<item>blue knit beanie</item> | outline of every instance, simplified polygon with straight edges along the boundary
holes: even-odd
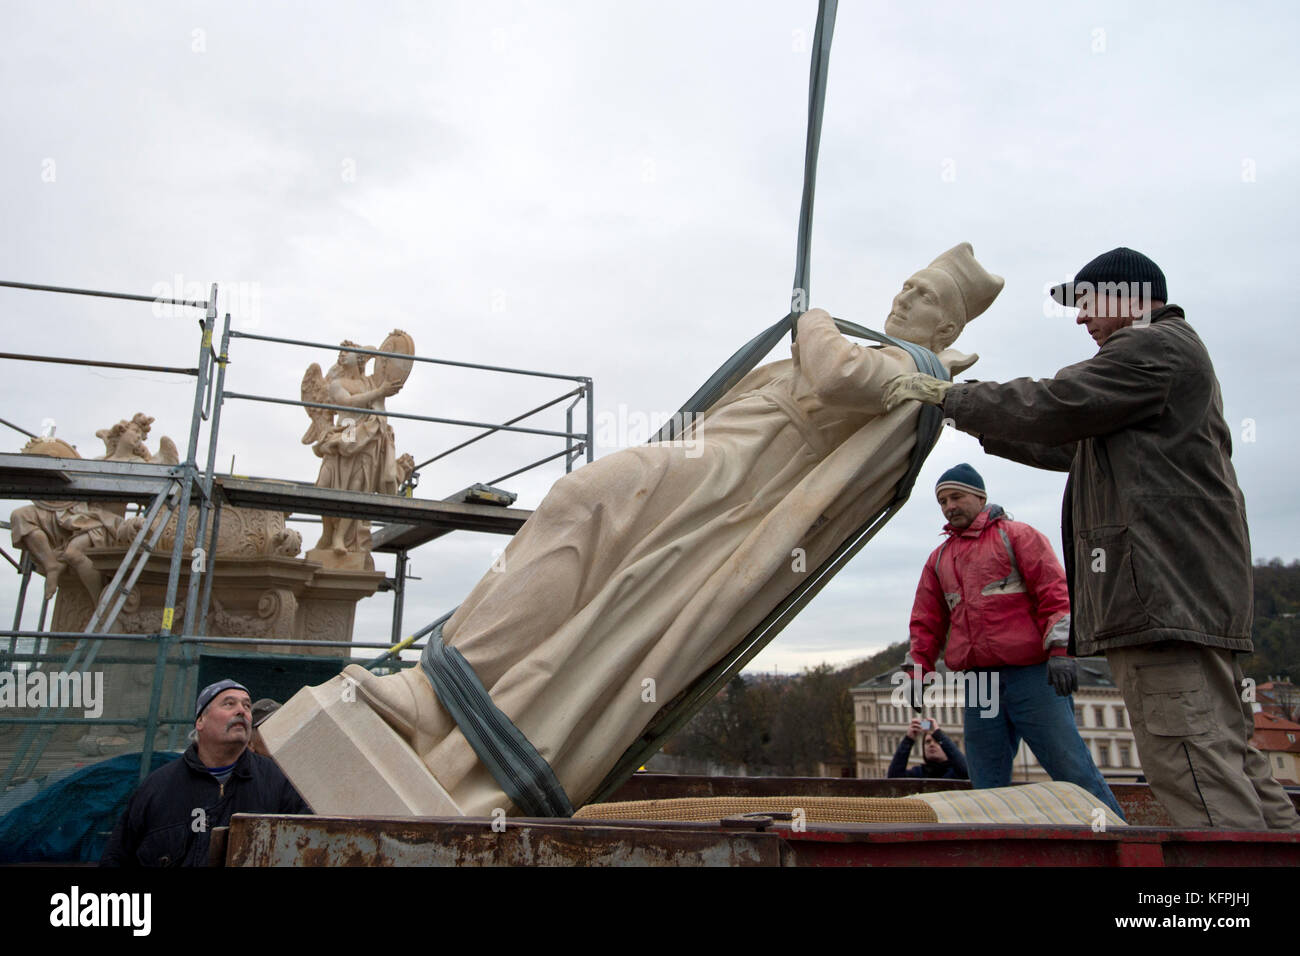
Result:
[[[231,679],[223,679],[207,686],[200,691],[196,701],[195,720],[199,718],[210,702],[223,691],[233,689],[240,690],[247,694],[249,693],[245,686]]]
[[[987,498],[984,481],[972,466],[966,463],[962,463],[942,473],[936,485],[935,490],[936,496],[943,488],[952,488],[971,493],[983,499]]]

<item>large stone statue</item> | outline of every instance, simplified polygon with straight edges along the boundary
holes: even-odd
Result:
[[[16,509],[11,516],[11,535],[14,546],[30,553],[35,565],[45,576],[44,596],[51,600],[57,591],[62,573],[70,567],[95,603],[102,589],[102,577],[86,554],[90,548],[117,546],[120,537],[132,535],[138,526],[123,522],[124,507],[77,501],[54,501],[42,500]],[[154,418],[138,413],[96,433],[105,445],[105,454],[96,460],[176,464],[178,460],[174,443],[166,436],[161,437],[159,455],[153,455],[145,444]],[[74,447],[60,438],[33,438],[22,449],[23,453],[77,459],[81,457]]]
[[[380,356],[373,377],[364,374],[370,355],[341,350],[335,363],[323,377],[319,365],[313,362],[305,373],[301,387],[302,400],[353,407],[367,412],[350,413],[318,408],[306,409],[312,423],[302,439],[322,460],[316,486],[349,491],[395,494],[409,469],[400,467],[395,453],[394,434],[385,416],[365,413],[385,411],[384,400],[398,393],[410,372],[412,362]],[[366,520],[323,516],[323,536],[307,558],[335,565],[348,554],[368,557],[371,549],[370,524]],[[393,330],[379,350],[414,354],[413,340],[401,330]],[[343,346],[362,347],[345,339]]]
[[[497,705],[549,763],[574,807],[581,806],[658,710],[728,652],[850,534],[893,497],[915,444],[918,409],[914,403],[885,415],[880,402],[885,382],[916,365],[900,347],[865,347],[841,335],[827,312],[814,309],[800,317],[791,358],[756,368],[691,425],[682,441],[626,449],[593,462],[558,481],[443,629],[444,642],[461,652]],[[333,683],[301,691],[263,727],[276,759],[317,812],[518,813],[438,700],[420,667],[382,678],[353,665]],[[884,331],[932,349],[952,373],[975,361],[949,348],[966,323],[986,310],[1003,286],[962,243],[910,278],[895,299]],[[415,773],[385,733],[420,758]],[[353,721],[360,706],[388,722]]]

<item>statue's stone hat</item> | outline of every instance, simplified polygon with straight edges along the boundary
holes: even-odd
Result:
[[[961,296],[964,313],[964,321],[968,322],[983,313],[992,303],[1004,286],[1005,279],[989,272],[975,259],[971,243],[960,243],[936,258],[923,272],[933,270],[941,272],[954,282]]]

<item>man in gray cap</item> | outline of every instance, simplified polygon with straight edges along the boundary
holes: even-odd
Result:
[[[1254,721],[1237,656],[1251,652],[1252,572],[1244,501],[1231,461],[1231,437],[1223,415],[1220,388],[1207,351],[1177,305],[1167,305],[1166,277],[1152,259],[1122,246],[1089,261],[1073,280],[1052,288],[1053,300],[1079,309],[1078,319],[1099,346],[1096,355],[1043,380],[953,384],[919,375],[898,376],[885,388],[886,411],[911,398],[940,406],[956,427],[979,436],[985,451],[1036,467],[1069,472],[1063,505],[1064,555],[1072,608],[1070,650],[1082,657],[1104,652],[1128,708],[1143,770],[1175,826],[1300,830],[1300,818],[1259,752],[1248,744]]]
[[[227,826],[234,812],[304,814],[312,812],[272,759],[255,753],[248,747],[252,734],[252,705],[247,687],[227,678],[203,688],[195,700],[195,740],[181,757],[152,772],[137,789],[112,833],[101,860],[101,866],[208,866],[210,832],[214,827]]]

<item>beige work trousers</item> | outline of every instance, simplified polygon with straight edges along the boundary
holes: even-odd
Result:
[[[1235,651],[1188,643],[1165,642],[1106,650],[1112,676],[1123,695],[1129,713],[1141,765],[1151,788],[1176,826],[1197,828],[1272,829],[1300,829],[1300,819],[1288,795],[1271,775],[1267,758],[1247,742],[1253,731],[1252,705],[1242,699],[1243,674]]]

